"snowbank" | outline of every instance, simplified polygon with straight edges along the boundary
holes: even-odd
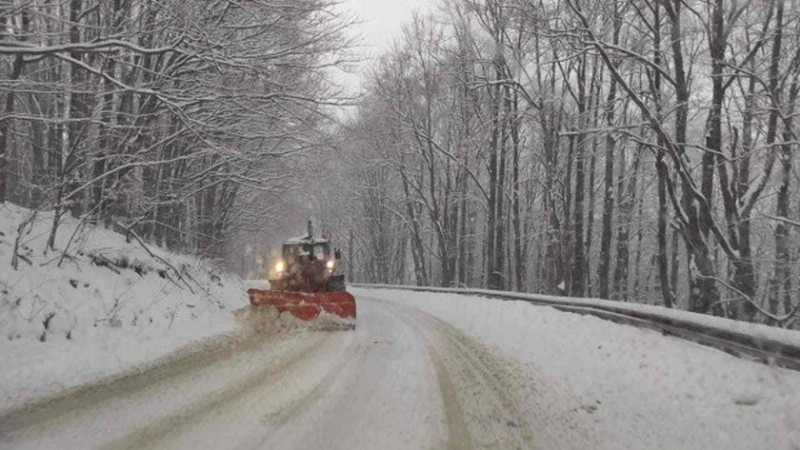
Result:
[[[31,225],[23,229],[18,250],[18,270],[11,266],[19,225],[32,216],[30,211],[12,204],[0,204],[0,358],[4,362],[0,377],[0,409],[17,406],[27,401],[104,376],[109,376],[170,353],[187,344],[202,338],[231,332],[235,327],[232,311],[247,304],[245,289],[240,279],[220,273],[199,259],[175,254],[153,247],[146,248],[135,240],[127,242],[124,236],[103,228],[84,224],[75,219],[64,217],[59,228],[54,252],[45,250],[53,217],[52,213],[38,213]]]
[[[740,449],[800,449],[800,373],[746,361],[707,347],[662,335],[655,331],[620,325],[593,317],[560,312],[552,308],[535,306],[523,301],[504,301],[464,295],[361,288],[352,290],[356,298],[365,297],[397,302],[418,308],[454,325],[492,347],[505,357],[525,364],[565,392],[578,396],[594,421],[603,441],[599,448]]]
[[[689,324],[695,324],[725,332],[731,332],[751,336],[760,340],[771,341],[790,346],[800,346],[800,332],[796,330],[784,329],[760,324],[734,320],[722,317],[701,314],[654,305],[631,303],[601,299],[568,297],[477,289],[464,289],[427,287],[376,285],[359,285],[364,287],[394,289],[407,289],[411,291],[447,293],[457,293],[474,296],[476,295],[503,300],[524,300],[529,299],[533,302],[559,304],[584,307],[596,307],[600,309],[640,315],[658,316]]]

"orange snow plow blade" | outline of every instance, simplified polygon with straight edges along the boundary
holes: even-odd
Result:
[[[343,319],[356,319],[356,305],[354,297],[349,293],[345,291],[312,293],[274,290],[248,289],[248,295],[252,306],[273,306],[281,313],[288,311],[297,318],[306,321],[311,321],[315,319],[323,312],[338,316]]]

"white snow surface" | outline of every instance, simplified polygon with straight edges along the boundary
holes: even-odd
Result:
[[[745,334],[759,338],[771,340],[789,345],[800,346],[800,332],[792,330],[709,315],[701,314],[655,305],[622,302],[602,299],[554,296],[550,295],[509,292],[502,292],[523,299],[541,300],[568,305],[607,308],[614,308],[620,311],[636,312],[651,314],[722,330]],[[465,289],[467,295],[479,295],[489,297],[495,296],[501,292],[484,289]],[[425,287],[424,291],[447,293],[457,293],[461,289]],[[369,285],[375,287],[390,287],[387,285]],[[413,291],[415,287],[410,287],[409,291]]]
[[[356,298],[372,298],[399,303],[421,310],[449,323],[498,352],[501,356],[527,365],[529,371],[543,378],[542,382],[556,385],[565,397],[578,396],[585,412],[592,417],[599,443],[597,448],[618,449],[660,448],[667,449],[800,449],[800,373],[746,361],[708,347],[662,335],[655,331],[620,325],[593,317],[560,312],[550,307],[535,306],[522,301],[502,301],[475,296],[382,289],[352,288]]]
[[[18,226],[33,215],[31,211],[6,202],[0,205],[0,355],[3,365],[0,375],[0,409],[11,408],[56,392],[129,370],[140,364],[153,361],[201,338],[228,333],[236,328],[232,311],[248,303],[241,279],[224,274],[197,258],[174,254],[148,245],[155,258],[137,241],[126,242],[125,237],[101,226],[93,226],[65,216],[59,228],[54,250],[45,251],[54,213],[38,213],[31,225],[19,235]],[[19,236],[19,258],[17,271],[11,265],[14,246]],[[113,261],[109,266],[97,265],[102,260]]]

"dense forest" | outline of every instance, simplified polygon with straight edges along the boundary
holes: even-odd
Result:
[[[65,213],[83,219],[86,224],[102,224],[155,244],[228,262],[235,261],[241,242],[265,233],[276,216],[275,200],[295,186],[293,155],[319,148],[319,132],[329,120],[330,107],[343,101],[340,88],[331,80],[331,69],[348,61],[345,31],[349,22],[330,0],[294,0],[287,2],[176,0],[11,0],[0,5],[0,198],[39,211],[55,211],[51,235],[58,233],[58,223]]]
[[[417,15],[370,73],[361,105],[336,138],[351,156],[336,170],[337,177],[350,179],[347,208],[320,208],[352,248],[356,281],[478,287],[640,302],[790,327],[800,300],[799,200],[797,99],[800,88],[800,5],[794,0],[614,0],[441,0],[434,15]]]
[[[800,79],[800,2],[791,0],[436,0],[430,14],[416,14],[388,51],[369,63],[356,107],[337,84],[335,71],[352,66],[358,53],[347,31],[352,22],[336,0],[248,1],[220,0],[10,0],[0,4],[0,198],[52,216],[52,236],[66,213],[88,224],[111,227],[146,242],[215,259],[237,271],[264,249],[280,241],[288,228],[303,230],[310,215],[342,250],[351,281],[484,288],[631,301],[790,327],[800,302],[800,185],[797,108]]]

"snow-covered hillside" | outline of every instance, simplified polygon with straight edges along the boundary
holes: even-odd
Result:
[[[147,246],[107,229],[80,223],[77,219],[64,217],[58,231],[55,250],[45,250],[53,217],[52,213],[38,213],[33,221],[19,233],[20,224],[31,218],[32,212],[12,204],[0,204],[0,356],[4,363],[0,376],[0,408],[8,407],[65,388],[71,387],[101,376],[117,373],[167,354],[200,338],[230,332],[235,326],[232,312],[248,303],[241,280],[222,273],[199,259],[171,253],[152,246]],[[14,246],[19,236],[17,270],[12,267]]]

